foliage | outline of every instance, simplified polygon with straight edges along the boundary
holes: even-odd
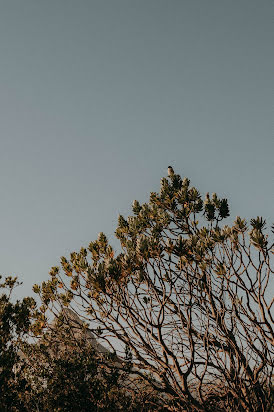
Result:
[[[15,287],[19,285],[17,278],[8,277],[0,284],[0,288],[6,293],[2,293],[0,297],[0,411],[11,411],[13,407],[18,407],[21,411],[25,411],[21,398],[21,394],[28,389],[28,385],[23,373],[23,362],[19,368],[19,348],[20,342],[28,333],[30,326],[30,319],[35,303],[32,298],[24,298],[21,302],[18,300],[13,304],[11,300],[12,293]]]
[[[96,351],[89,341],[81,335],[77,337],[71,329],[60,326],[59,320],[40,339],[38,345],[25,345],[24,352],[27,357],[25,376],[30,385],[31,390],[23,395],[24,401],[28,411],[59,411],[66,412],[79,411],[84,412],[97,411],[147,411],[142,406],[139,399],[135,399],[131,394],[122,389],[121,381],[125,378],[125,374],[121,375],[116,368],[111,367],[113,356],[109,353],[104,356]]]
[[[94,338],[91,342],[85,334],[81,324],[77,329],[72,322],[65,322],[65,311],[61,312],[51,323],[47,323],[44,313],[37,310],[35,302],[32,298],[27,298],[12,304],[12,293],[15,287],[19,285],[16,279],[9,277],[0,285],[7,293],[2,294],[0,298],[0,410],[4,412],[57,412],[92,411],[96,412],[105,411],[141,411],[145,412],[162,409],[158,401],[146,390],[140,398],[135,397],[134,387],[126,391],[121,384],[126,378],[128,374],[127,360],[120,371],[116,368],[117,356],[109,352],[103,354],[94,349]]]
[[[260,217],[251,220],[249,230],[247,221],[238,217],[231,226],[221,224],[229,215],[228,201],[214,194],[210,197],[208,193],[203,201],[198,190],[190,185],[190,180],[173,173],[168,179],[162,178],[160,193],[151,193],[149,202],[142,205],[136,200],[133,204],[133,215],[126,218],[119,216],[116,235],[121,245],[121,252],[116,254],[103,233],[87,247],[71,254],[70,259],[61,258],[61,268],[53,267],[50,273],[51,279],[40,286],[34,286],[42,301],[41,311],[42,315],[49,309],[56,312],[56,307],[70,306],[79,311],[87,318],[94,333],[117,349],[126,346],[132,355],[131,367],[135,374],[148,383],[166,402],[170,410],[190,410],[205,411],[212,410],[263,411],[270,410],[271,380],[273,373],[273,346],[274,340],[270,278],[273,274],[270,255],[272,247],[266,233],[264,220]]]

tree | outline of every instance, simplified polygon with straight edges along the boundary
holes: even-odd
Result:
[[[21,396],[24,392],[28,390],[28,385],[23,373],[24,362],[20,361],[19,351],[21,342],[27,335],[30,329],[32,312],[35,306],[34,298],[25,298],[21,301],[12,302],[12,293],[15,287],[19,285],[18,278],[6,277],[4,282],[0,283],[0,288],[6,293],[2,293],[0,297],[0,411],[12,411],[16,410],[25,411]]]
[[[273,345],[274,341],[272,304],[270,293],[270,284],[273,273],[271,266],[271,251],[274,245],[269,242],[265,221],[260,217],[251,220],[249,228],[246,220],[239,217],[229,226],[222,223],[229,215],[228,201],[214,194],[210,197],[207,193],[204,202],[196,188],[190,186],[190,180],[173,173],[161,180],[160,193],[151,193],[149,202],[142,205],[137,201],[133,202],[133,215],[126,218],[119,216],[116,235],[121,245],[121,252],[116,254],[103,233],[87,247],[71,254],[70,259],[61,257],[61,268],[53,267],[50,273],[52,279],[34,288],[42,300],[41,313],[64,306],[70,306],[82,316],[99,339],[106,341],[117,352],[124,347],[132,354],[131,365],[135,378],[138,376],[157,392],[166,405],[167,410],[215,411],[270,411],[273,370]]]

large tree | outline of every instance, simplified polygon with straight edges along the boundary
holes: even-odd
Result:
[[[87,247],[71,254],[70,258],[61,257],[61,270],[57,267],[52,268],[50,280],[34,288],[39,293],[42,300],[42,313],[49,309],[57,311],[63,306],[70,306],[87,321],[87,325],[100,339],[106,341],[117,353],[125,347],[131,357],[130,364],[134,379],[138,376],[156,390],[170,410],[186,410],[209,411],[213,410],[270,411],[273,369],[273,347],[274,341],[272,307],[273,301],[270,289],[273,272],[271,265],[271,250],[273,246],[269,240],[264,219],[258,217],[248,222],[238,216],[230,226],[223,224],[223,220],[229,216],[228,200],[219,198],[215,193],[202,199],[198,190],[190,185],[190,180],[173,173],[162,179],[159,193],[151,193],[149,202],[142,205],[137,201],[133,202],[133,215],[126,218],[119,216],[116,234],[122,249],[116,254],[103,233]]]

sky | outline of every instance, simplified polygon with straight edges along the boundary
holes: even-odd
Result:
[[[31,295],[32,285],[47,279],[51,266],[58,265],[60,257],[87,245],[103,230],[116,245],[113,234],[119,214],[130,215],[132,200],[148,201],[150,191],[158,191],[160,179],[167,174],[167,166],[172,165],[177,173],[188,177],[201,193],[214,192],[229,199],[232,217],[239,215],[248,218],[263,215],[270,225],[274,221],[273,204],[274,149],[273,122],[273,6],[271,0],[76,0],[0,0],[0,179],[1,201],[0,226],[0,274],[16,275],[23,284],[17,295]]]

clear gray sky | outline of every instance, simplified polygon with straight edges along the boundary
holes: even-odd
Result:
[[[147,200],[150,191],[158,191],[160,179],[170,163],[178,173],[189,177],[202,193],[215,191],[230,200],[232,216],[252,217],[263,214],[270,224],[274,217],[273,208],[274,145],[272,116],[273,104],[273,6],[270,0],[13,0],[0,0],[0,173],[1,203],[0,226],[0,273],[17,275],[25,284],[20,293],[29,295],[33,283],[47,279],[50,267],[59,263],[59,257],[88,244],[101,230],[110,236],[114,230],[119,212],[128,215],[132,199]]]

